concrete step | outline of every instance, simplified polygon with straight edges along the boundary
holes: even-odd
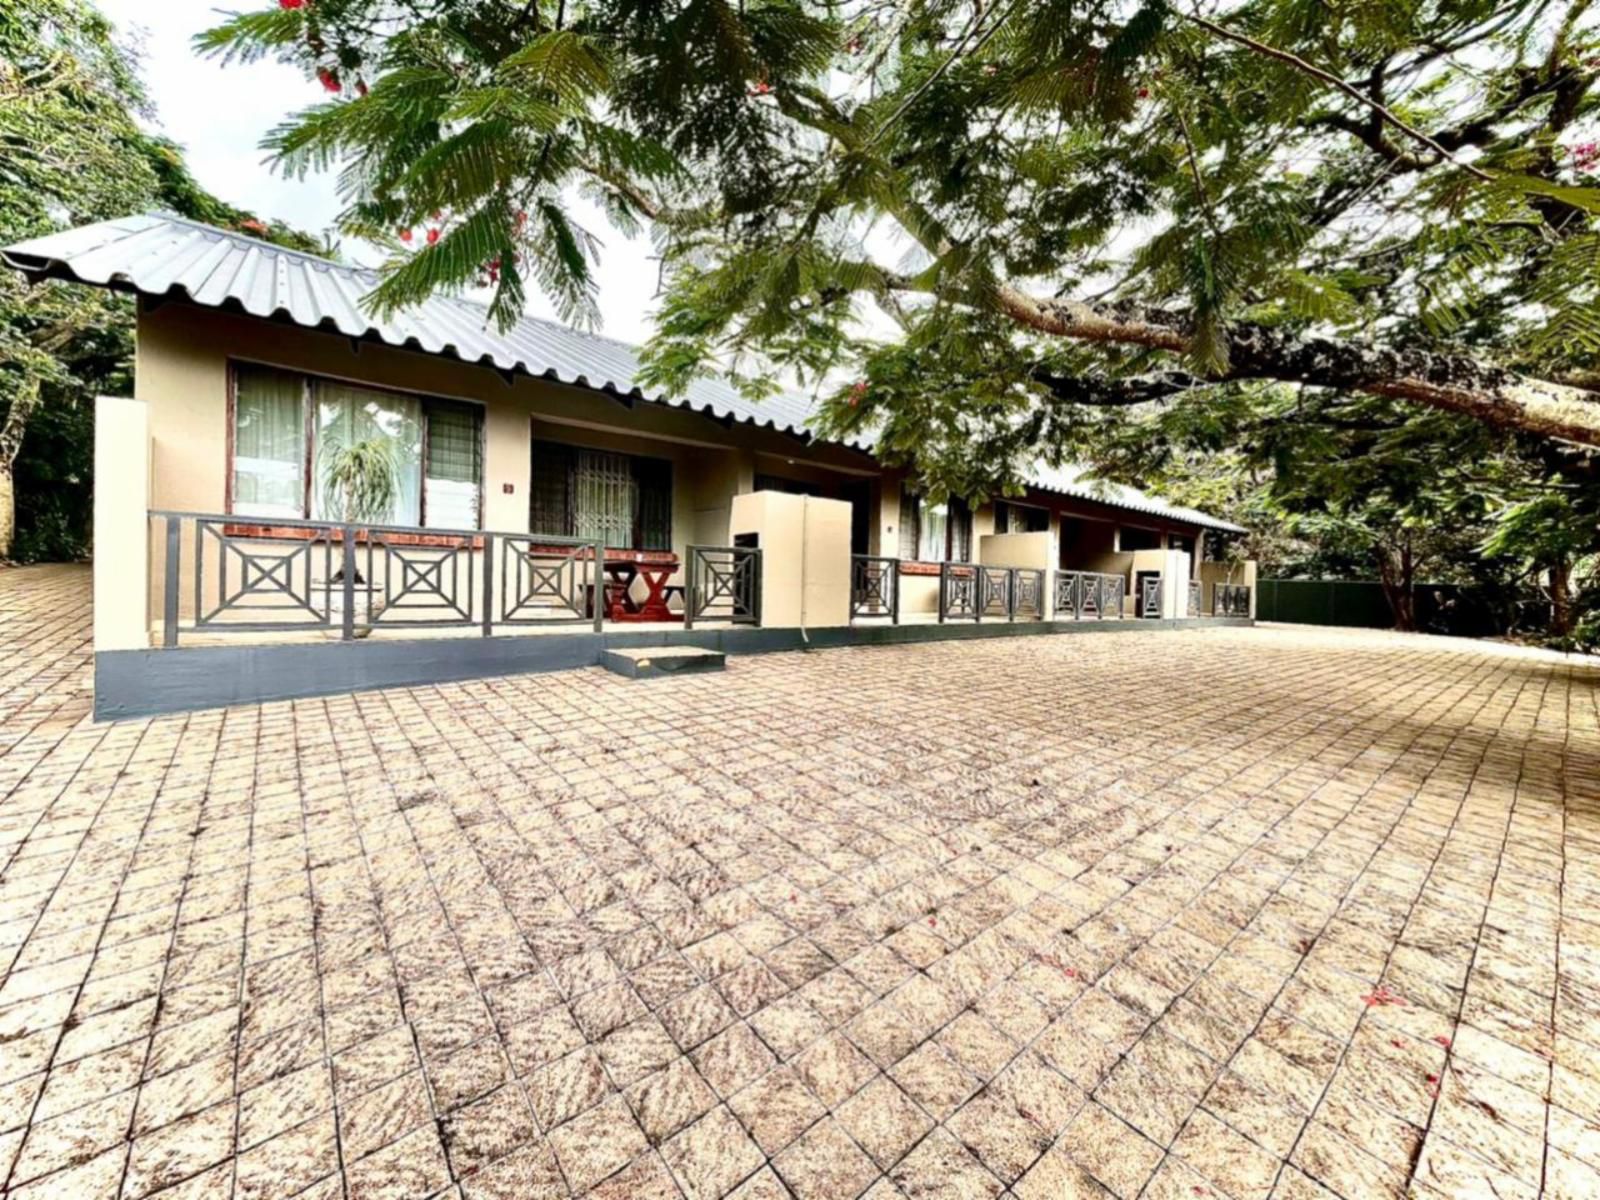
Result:
[[[601,658],[601,665],[611,672],[630,678],[649,678],[665,675],[717,671],[724,670],[725,656],[724,652],[689,646],[660,646],[652,647],[605,650]]]

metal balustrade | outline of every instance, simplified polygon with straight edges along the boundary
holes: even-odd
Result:
[[[1044,619],[1045,570],[1037,569],[942,563],[940,575],[939,621],[1000,619],[1008,621]]]
[[[978,570],[978,582],[979,600],[976,619],[991,618],[1011,619],[1012,607],[1012,577],[1009,569],[979,565]]]
[[[900,621],[900,562],[899,558],[865,555],[852,555],[850,614],[851,620],[887,617],[893,625]]]
[[[210,634],[316,632],[351,640],[377,629],[477,627],[488,637],[496,625],[587,624],[599,631],[602,613],[593,600],[597,582],[604,579],[604,547],[597,541],[550,536],[158,510],[149,514],[158,527],[163,646],[176,647],[185,632]]]
[[[978,620],[979,612],[977,568],[969,565],[942,562],[940,566],[938,606],[938,619],[941,624],[949,620]]]
[[[687,549],[687,564],[684,619],[686,628],[693,628],[696,621],[717,620],[737,624],[760,625],[762,552],[759,548],[690,545]]]
[[[1249,618],[1250,614],[1251,589],[1247,585],[1218,583],[1213,586],[1213,606],[1212,611],[1214,616],[1239,617]]]
[[[1144,619],[1161,619],[1164,591],[1164,580],[1160,574],[1146,576],[1140,580],[1141,587],[1140,596],[1139,616]]]
[[[1077,571],[1056,571],[1055,616],[1056,620],[1071,619],[1116,619],[1121,617],[1126,583],[1125,577],[1117,574]]]

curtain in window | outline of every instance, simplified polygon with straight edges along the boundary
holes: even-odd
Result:
[[[396,475],[396,493],[386,513],[358,514],[358,519],[374,523],[416,526],[420,524],[422,471],[422,413],[419,399],[327,381],[316,381],[313,385],[317,416],[312,495],[312,517],[321,520],[345,520],[344,499],[328,485],[329,470],[341,451],[361,443],[376,442],[388,448]]]
[[[481,458],[478,411],[469,405],[435,401],[426,404],[427,435],[426,492],[425,514],[427,526],[445,529],[475,529],[480,526]]]
[[[919,535],[918,558],[924,561],[944,561],[947,554],[950,507],[947,503],[933,504],[924,499],[919,504]]]
[[[235,375],[235,403],[233,512],[247,515],[298,518],[305,516],[304,461],[304,382],[301,376],[265,368],[240,366]]]

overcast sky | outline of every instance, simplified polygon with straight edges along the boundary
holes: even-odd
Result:
[[[340,208],[333,175],[314,175],[300,181],[273,172],[259,146],[263,136],[289,113],[324,98],[320,85],[275,62],[225,66],[194,54],[191,38],[216,24],[229,9],[205,0],[99,0],[101,9],[119,26],[123,41],[139,51],[147,88],[156,108],[155,125],[185,148],[188,164],[201,185],[231,203],[317,233],[331,226]],[[658,274],[647,237],[630,241],[608,226],[598,212],[585,205],[582,216],[606,246],[598,274],[604,334],[632,342],[643,341],[651,331],[649,319]],[[372,249],[346,245],[346,257],[372,265]],[[549,305],[536,295],[530,307],[538,315],[553,316]]]

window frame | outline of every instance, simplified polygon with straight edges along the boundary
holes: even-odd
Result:
[[[913,539],[918,548],[918,556],[908,559],[901,555],[900,562],[932,566],[946,561],[956,565],[970,565],[975,550],[973,525],[975,513],[971,505],[952,495],[945,500],[947,508],[943,558],[937,560],[921,558],[922,509],[927,499],[911,490],[908,484],[902,483],[899,514],[896,538],[902,545],[909,512],[914,531]],[[956,545],[957,524],[965,522],[967,550],[966,557],[959,561],[952,556]]]
[[[475,416],[479,473],[477,488],[477,529],[458,532],[478,532],[485,529],[487,440],[487,404],[467,397],[397,388],[356,377],[304,369],[274,361],[230,355],[227,361],[226,416],[225,514],[265,526],[285,518],[237,512],[235,491],[238,384],[240,368],[258,368],[294,375],[300,379],[302,411],[302,480],[301,515],[293,520],[310,521],[316,424],[313,387],[318,380],[415,401],[422,415],[422,434],[420,452],[421,475],[417,526],[401,526],[429,531],[427,505],[428,466],[431,447],[429,413],[431,404],[447,404],[470,409]]]

